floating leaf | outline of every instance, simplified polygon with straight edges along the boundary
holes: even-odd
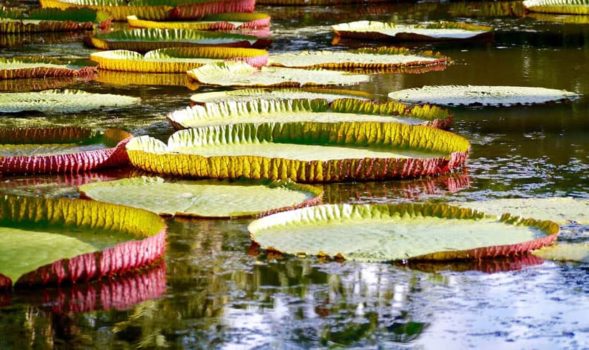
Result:
[[[565,14],[582,15],[589,15],[589,2],[586,0],[526,0],[522,3],[528,11],[536,12],[549,13]]]
[[[267,63],[268,53],[264,50],[248,48],[206,47],[186,47],[184,48],[173,48],[161,49],[148,52],[144,55],[133,51],[119,50],[99,52],[91,54],[90,59],[98,63],[100,69],[133,72],[164,73],[184,73],[188,70],[196,68],[209,63],[218,62],[222,62],[227,59],[245,62],[253,66],[262,66]]]
[[[470,144],[465,138],[445,131],[425,126],[414,126],[397,123],[362,122],[358,123],[288,123],[238,124],[197,128],[178,131],[170,137],[167,145],[156,139],[145,136],[132,139],[127,148],[132,164],[138,168],[157,173],[184,176],[216,178],[287,179],[303,182],[326,182],[407,178],[446,173],[463,165],[466,160]]]
[[[559,226],[551,221],[517,220],[507,217],[498,220],[486,217],[484,213],[445,205],[419,204],[398,204],[394,205],[323,205],[275,214],[252,222],[248,228],[252,239],[264,249],[295,255],[316,255],[364,261],[389,261],[413,259],[426,260],[477,259],[489,257],[517,255],[553,243],[559,232]]]
[[[120,49],[144,52],[161,48],[180,47],[222,46],[227,47],[265,47],[269,45],[270,41],[252,36],[238,34],[218,32],[172,29],[134,29],[132,30],[118,31],[107,33],[100,33],[96,34],[89,39],[90,44],[96,48],[106,50],[116,50]]]
[[[212,180],[190,181],[166,181],[162,178],[152,177],[137,177],[113,181],[92,183],[81,186],[80,190],[84,196],[100,201],[145,209],[163,215],[170,215],[217,218],[228,217],[251,217],[315,204],[321,201],[322,192],[318,188],[286,182],[282,183],[242,181],[234,182]]]
[[[62,65],[38,62],[27,62],[19,60],[0,58],[0,80],[5,79],[45,78],[52,77],[81,77],[91,75],[93,75],[96,71],[94,67],[75,67],[67,65]]]
[[[59,199],[44,199],[28,197],[2,196],[0,200],[0,287],[9,288],[14,284],[26,285],[55,284],[98,278],[148,265],[161,258],[165,250],[166,225],[157,215],[142,210],[90,201]]]
[[[542,103],[577,99],[580,95],[565,90],[551,89],[536,87],[500,86],[472,86],[450,85],[448,86],[424,86],[420,88],[415,88],[396,91],[389,93],[389,98],[396,100],[414,103],[428,103],[451,106],[470,105],[499,106],[524,105],[538,104]]]
[[[275,54],[270,57],[269,65],[274,66],[294,68],[317,69],[315,68],[375,71],[408,71],[425,70],[436,67],[443,70],[450,60],[447,57],[429,52],[414,52],[405,48],[386,48],[371,48],[349,51],[307,51],[291,53]]]
[[[107,108],[111,109],[135,105],[140,103],[140,98],[119,95],[90,93],[79,90],[45,90],[47,91],[23,93],[0,93],[0,113],[18,113],[27,111],[35,111],[45,113],[73,113],[97,109],[102,109]]]
[[[207,92],[195,94],[191,96],[191,102],[198,104],[215,104],[221,102],[246,102],[260,100],[274,100],[278,99],[282,100],[309,99],[323,99],[331,102],[336,99],[345,98],[355,98],[365,100],[371,98],[372,95],[364,91],[336,89],[314,88],[297,89],[293,88],[287,89],[247,89]]]
[[[212,14],[232,12],[250,12],[254,11],[255,5],[255,0],[143,0],[40,0],[41,7],[58,8],[63,9],[84,7],[106,12],[115,20],[120,21],[125,21],[128,16],[136,16],[147,19],[154,20],[177,19],[190,19],[201,18],[207,15]]]
[[[440,108],[426,105],[413,107],[399,102],[378,103],[353,99],[337,99],[330,103],[324,99],[308,99],[286,100],[273,99],[275,100],[254,100],[247,102],[221,102],[216,104],[198,105],[173,112],[167,116],[173,126],[177,129],[227,124],[277,122],[281,123],[294,122],[318,122],[325,123],[348,122],[395,122],[416,125],[422,124],[438,127],[447,127],[451,122],[451,118],[447,111]]]
[[[448,3],[448,12],[451,16],[456,17],[521,17],[525,16],[525,9],[521,1],[501,1],[497,2],[456,2]]]
[[[589,225],[589,200],[564,197],[555,197],[553,198],[535,198],[517,199],[513,198],[471,202],[457,203],[452,204],[467,208],[483,211],[487,213],[500,216],[504,213],[509,213],[512,215],[524,217],[530,217],[541,220],[549,220],[564,225],[573,222]]]
[[[585,263],[589,263],[589,243],[557,243],[557,244],[537,250],[533,251],[533,254],[546,260],[567,261],[580,262]]]
[[[266,28],[270,26],[270,15],[263,13],[227,13],[223,14],[205,16],[202,20],[197,21],[192,21],[188,22],[180,21],[171,21],[163,22],[151,21],[137,18],[137,16],[128,16],[127,20],[130,27],[141,28],[176,29],[204,30],[221,31],[228,31],[245,30]]]
[[[397,24],[393,22],[361,21],[346,23],[331,26],[336,36],[344,38],[361,39],[387,40],[402,41],[433,41],[482,39],[492,35],[492,27],[456,22],[438,22],[410,25]]]
[[[155,73],[148,74],[135,72],[126,72],[103,70],[99,70],[95,81],[106,84],[128,86],[132,85],[141,86],[184,86],[191,90],[197,90],[200,86],[189,78],[185,73],[181,74]]]
[[[66,10],[52,9],[42,9],[32,10],[28,15],[4,13],[0,8],[0,33],[27,33],[50,32],[79,31],[94,30],[94,23],[99,20],[96,11],[88,9],[70,9]]]
[[[199,82],[205,84],[225,86],[255,86],[278,87],[299,87],[312,85],[317,86],[344,85],[350,85],[368,82],[370,78],[368,75],[352,74],[344,72],[323,70],[310,70],[286,68],[274,67],[264,67],[257,69],[245,63],[239,62],[225,62],[227,63],[210,64],[188,71],[188,75]]]
[[[61,128],[26,128],[0,129],[0,175],[9,174],[38,174],[73,173],[124,165],[128,163],[128,158],[125,147],[131,135],[121,130],[115,129],[108,129],[103,133],[84,128],[69,127]]]

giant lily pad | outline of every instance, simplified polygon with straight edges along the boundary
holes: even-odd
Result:
[[[234,12],[252,12],[255,7],[255,0],[41,0],[40,2],[42,7],[58,8],[63,9],[85,7],[105,12],[111,15],[114,20],[123,21],[129,16],[135,15],[141,18],[156,20],[173,19],[187,19],[200,18],[206,15],[219,13]]]
[[[309,70],[275,67],[264,67],[257,69],[245,63],[239,62],[226,62],[224,63],[210,64],[188,71],[188,75],[199,82],[205,84],[225,86],[240,86],[285,87],[319,86],[342,85],[350,85],[357,84],[369,81],[370,77],[368,75],[352,74],[344,72],[323,70]]]
[[[121,130],[115,129],[108,129],[104,132],[99,132],[89,129],[73,127],[64,127],[62,128],[28,128],[0,129],[0,174],[35,174],[58,173],[72,173],[125,165],[129,160],[124,146],[129,140],[131,135]]]
[[[212,62],[222,62],[226,59],[246,62],[247,63],[254,66],[262,66],[266,64],[268,55],[267,51],[263,50],[248,48],[204,47],[187,47],[183,48],[169,48],[150,51],[143,55],[133,51],[119,50],[99,52],[91,54],[90,59],[98,63],[100,69],[104,69],[120,71],[158,73],[184,73],[188,70],[193,69]]]
[[[407,178],[446,173],[463,165],[466,160],[470,144],[465,138],[445,131],[425,126],[414,126],[397,123],[362,122],[358,123],[285,123],[237,124],[196,128],[178,131],[170,137],[167,145],[156,139],[145,136],[132,139],[127,148],[131,162],[136,167],[156,173],[185,176],[217,178],[288,179],[303,182],[326,182]]]
[[[77,67],[65,65],[37,62],[29,62],[18,60],[0,58],[0,80],[5,79],[43,78],[52,77],[73,77],[93,75],[95,72],[95,67]]]
[[[449,112],[440,108],[426,105],[411,107],[405,104],[396,102],[382,103],[352,99],[339,99],[330,103],[324,99],[299,99],[297,100],[255,100],[248,102],[225,102],[202,106],[198,105],[173,112],[168,114],[168,118],[175,128],[179,129],[215,125],[221,125],[241,123],[285,122],[320,122],[324,123],[345,122],[396,122],[417,125],[421,124],[446,127],[451,123]]]
[[[334,100],[344,98],[355,98],[365,100],[373,96],[367,92],[356,90],[330,89],[313,88],[297,89],[289,88],[291,89],[246,89],[210,92],[195,94],[191,96],[191,101],[196,104],[215,104],[221,102],[246,102],[260,100],[279,100],[312,99],[323,99],[331,102]]]
[[[533,254],[544,259],[550,260],[561,261],[567,261],[576,262],[589,263],[589,243],[559,243],[554,245],[537,250],[533,251]]]
[[[585,15],[589,15],[589,2],[586,0],[526,0],[522,2],[528,11],[536,12],[549,13],[564,14]]]
[[[113,181],[92,183],[81,186],[80,190],[85,196],[99,201],[123,205],[144,209],[163,215],[170,215],[217,218],[228,217],[250,217],[315,204],[321,201],[322,193],[320,189],[309,186],[290,183],[281,183],[241,181],[235,182],[212,180],[190,181],[166,181],[162,178],[146,177],[137,177]]]
[[[140,102],[140,98],[119,95],[90,93],[79,90],[45,90],[47,91],[24,93],[0,93],[0,113],[18,113],[27,111],[34,111],[46,113],[73,113],[97,109],[102,109],[106,108],[111,109],[134,105]]]
[[[388,48],[372,48],[349,51],[307,51],[291,53],[276,54],[271,56],[269,63],[272,66],[312,69],[320,68],[333,69],[358,70],[373,71],[410,71],[432,69],[444,69],[450,60],[447,57],[429,52],[414,52],[404,48]]]
[[[270,15],[263,13],[227,13],[223,14],[205,16],[202,20],[186,22],[182,21],[168,21],[164,22],[152,21],[137,18],[137,16],[128,16],[127,20],[130,27],[143,28],[176,29],[206,30],[221,31],[232,31],[256,29],[266,28],[270,26]]]
[[[148,265],[161,258],[165,250],[166,225],[157,215],[138,209],[89,201],[62,199],[58,200],[27,197],[3,196],[0,201],[0,288],[8,288],[13,284],[28,285],[55,284],[98,278]]]
[[[218,32],[186,30],[176,29],[135,29],[96,34],[89,39],[90,44],[96,48],[106,50],[115,50],[119,49],[139,51],[143,52],[162,48],[177,47],[221,46],[230,47],[264,47],[269,45],[270,41],[252,36],[238,34]]]
[[[296,255],[316,255],[364,261],[428,260],[475,259],[490,257],[515,255],[551,244],[559,233],[559,226],[553,222],[528,219],[515,220],[507,216],[500,219],[485,217],[485,213],[443,205],[413,204],[391,205],[326,205],[295,210],[269,216],[252,222],[248,227],[252,240],[265,249]]]
[[[529,217],[542,220],[549,220],[564,225],[571,222],[575,222],[580,224],[589,225],[589,200],[564,197],[556,197],[554,198],[534,198],[518,199],[514,198],[460,203],[452,203],[463,207],[483,211],[490,214],[499,215],[506,212],[516,216]]]
[[[500,106],[523,105],[539,104],[549,102],[569,100],[573,100],[579,97],[578,94],[564,90],[551,89],[535,87],[503,86],[469,86],[452,85],[448,86],[426,86],[392,92],[388,95],[390,99],[414,103],[428,103],[451,106],[468,105]]]
[[[492,35],[492,27],[456,22],[438,22],[410,25],[397,24],[392,22],[361,21],[333,25],[332,28],[336,36],[344,38],[384,40],[395,41],[436,41],[459,40],[469,40],[482,39]]]
[[[26,33],[49,32],[82,31],[93,30],[95,22],[99,22],[101,18],[97,16],[97,12],[89,9],[70,9],[66,10],[52,9],[40,9],[31,11],[29,14],[24,15],[20,13],[8,13],[0,9],[0,33]]]

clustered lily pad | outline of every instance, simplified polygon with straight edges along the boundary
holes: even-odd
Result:
[[[0,33],[18,34],[23,33],[54,32],[81,31],[93,30],[95,23],[99,22],[104,19],[97,15],[96,11],[88,9],[70,9],[66,10],[52,9],[40,9],[34,10],[27,14],[6,12],[0,9]]]
[[[262,66],[267,63],[268,53],[264,50],[248,48],[206,47],[185,47],[181,48],[169,48],[150,51],[143,55],[134,51],[122,50],[104,51],[91,54],[90,59],[97,63],[100,69],[133,72],[162,73],[184,73],[189,70],[199,67],[205,64],[229,60],[242,61],[256,67]]]
[[[170,181],[157,177],[137,177],[133,178],[103,182],[95,182],[81,186],[80,191],[85,196],[99,201],[129,206],[148,210],[163,215],[216,218],[222,218],[251,217],[316,204],[321,201],[322,191],[314,187],[287,182],[269,182],[239,181],[235,182],[212,180],[188,181]]]
[[[198,21],[152,21],[141,19],[136,16],[128,16],[127,20],[130,27],[141,28],[177,29],[225,31],[233,31],[259,29],[264,29],[269,27],[271,18],[267,13],[229,13],[206,16]]]
[[[437,41],[460,40],[471,40],[487,38],[492,35],[493,28],[491,27],[457,22],[436,22],[411,25],[405,25],[392,22],[364,21],[358,21],[334,25],[332,28],[336,36],[341,38],[362,39],[399,41]]]
[[[443,174],[463,166],[467,158],[470,145],[466,139],[455,134],[426,126],[415,126],[397,123],[355,122],[341,123],[283,123],[237,124],[196,128],[179,131],[172,135],[166,144],[152,137],[144,136],[132,139],[126,147],[132,164],[141,169],[155,173],[180,176],[219,178],[239,178],[284,180],[288,179],[303,182],[326,182],[407,178]]]
[[[0,175],[13,174],[42,174],[75,173],[111,167],[123,166],[129,163],[125,146],[132,136],[128,133],[118,129],[108,129],[103,132],[77,127],[56,127],[54,128],[12,128],[0,129]]]
[[[486,217],[484,213],[445,205],[424,204],[370,205],[345,205],[323,205],[275,214],[252,222],[248,228],[252,239],[264,249],[277,251],[293,255],[314,255],[363,261],[430,260],[473,259],[517,255],[551,244],[560,232],[556,223],[531,219],[514,219],[507,215],[499,219]]]
[[[131,106],[140,103],[140,98],[119,95],[90,93],[79,90],[47,90],[39,92],[30,92],[0,93],[0,114],[5,113],[17,113],[34,111],[45,113],[73,113],[97,109],[112,109]]]
[[[83,77],[93,75],[96,71],[94,67],[76,67],[68,65],[37,62],[30,62],[14,59],[10,59],[0,58],[0,80],[9,79],[47,78],[50,77]]]
[[[266,100],[313,99],[322,99],[331,102],[334,100],[344,98],[354,98],[364,100],[370,99],[373,96],[368,93],[358,90],[331,89],[327,88],[299,88],[267,89],[259,88],[257,89],[246,89],[219,91],[209,92],[194,94],[191,97],[191,101],[196,104],[215,104],[221,102],[245,102]]]
[[[472,105],[495,106],[529,105],[578,99],[579,95],[565,90],[551,89],[536,87],[504,86],[484,86],[462,85],[453,85],[445,86],[441,85],[439,86],[427,86],[391,92],[388,96],[390,99],[414,103],[429,103],[450,106],[468,106]]]
[[[225,86],[276,87],[330,86],[347,85],[352,85],[370,81],[370,76],[361,74],[353,74],[345,72],[324,70],[310,70],[275,67],[263,67],[259,69],[242,62],[226,62],[224,63],[218,63],[208,64],[198,68],[188,71],[188,75],[193,79],[203,84]]]
[[[215,104],[199,105],[172,112],[167,116],[169,120],[176,129],[241,123],[288,122],[317,122],[326,123],[349,122],[380,122],[384,123],[393,122],[415,125],[428,125],[438,127],[447,127],[451,122],[451,117],[447,110],[432,106],[426,105],[412,107],[398,102],[379,103],[354,99],[337,99],[330,102],[325,99],[314,98],[316,99],[297,99],[283,100],[279,99],[267,100],[254,100],[247,102],[220,102]]]
[[[581,15],[589,15],[589,2],[586,0],[525,0],[523,3],[527,11],[546,13],[564,14]]]

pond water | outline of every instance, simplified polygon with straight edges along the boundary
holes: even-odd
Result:
[[[0,345],[1,349],[50,348],[164,348],[293,349],[350,347],[361,349],[429,348],[528,349],[589,349],[589,265],[546,262],[532,256],[465,263],[427,264],[377,264],[322,261],[260,254],[250,243],[246,220],[173,220],[169,221],[169,246],[165,266],[138,276],[124,276],[113,281],[35,293],[20,291],[0,298]],[[454,64],[445,70],[420,74],[380,74],[370,83],[356,87],[384,100],[390,91],[433,84],[523,85],[564,89],[584,95],[576,102],[530,107],[453,109],[455,122],[452,130],[469,138],[473,145],[469,166],[462,172],[437,178],[392,182],[326,185],[326,202],[381,203],[423,200],[443,201],[519,197],[569,196],[589,199],[589,18],[570,20],[561,16],[511,17],[522,11],[519,3],[427,3],[303,8],[259,7],[273,16],[274,52],[307,49],[340,49],[351,43],[332,44],[328,25],[359,19],[397,20],[410,23],[426,20],[457,18],[497,27],[493,43],[450,45],[420,45],[452,57]],[[109,92],[142,97],[144,105],[117,113],[109,112],[51,117],[36,115],[1,116],[0,123],[5,126],[26,121],[34,124],[77,123],[131,128],[136,134],[149,133],[165,139],[172,131],[162,115],[187,104],[192,91],[181,76],[170,86],[126,85],[92,82],[69,85],[95,92]],[[79,177],[4,178],[0,184],[1,192],[77,196],[72,186],[99,178],[127,177],[130,172],[122,171]],[[91,51],[80,44],[75,36],[23,39],[31,44],[2,48],[1,56],[46,55],[60,61],[84,61]],[[564,229],[563,240],[589,241],[589,227],[571,226]]]

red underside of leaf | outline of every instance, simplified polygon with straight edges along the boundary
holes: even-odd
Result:
[[[235,12],[253,12],[255,9],[255,0],[226,0],[224,1],[178,6],[170,11],[170,18],[175,19],[198,19],[210,14],[215,14]]]
[[[27,68],[12,70],[4,70],[0,69],[0,79],[18,79],[35,78],[58,77],[91,77],[97,73],[97,67],[84,67],[79,69],[57,68],[39,68]]]

